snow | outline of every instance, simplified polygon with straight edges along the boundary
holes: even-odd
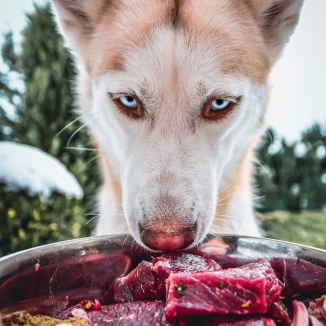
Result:
[[[83,198],[83,191],[76,179],[59,160],[37,148],[31,146],[10,142],[4,141],[0,143],[0,181],[5,182],[9,189],[28,189],[31,195],[39,194],[45,199],[49,197],[54,189],[70,198],[74,197],[79,198]]]

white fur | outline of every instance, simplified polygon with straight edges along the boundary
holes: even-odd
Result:
[[[166,214],[174,214],[186,220],[198,223],[198,232],[195,242],[200,242],[208,231],[214,214],[219,191],[225,186],[226,181],[235,170],[246,149],[260,131],[259,121],[264,111],[265,86],[254,83],[244,76],[222,74],[222,63],[206,43],[186,53],[185,39],[180,34],[176,40],[176,48],[168,47],[175,35],[171,29],[161,28],[154,32],[149,44],[128,54],[125,71],[118,73],[106,73],[93,83],[93,101],[90,113],[89,126],[103,147],[104,151],[114,168],[114,172],[122,182],[123,209],[131,234],[141,243],[138,230],[138,223]],[[258,235],[258,230],[254,220],[250,194],[238,191],[234,195],[237,205],[228,211],[229,219],[233,222],[227,226],[230,232]],[[242,102],[225,120],[217,123],[204,121],[200,118],[202,104],[206,97],[213,94],[217,95],[225,93],[235,96],[242,96]],[[149,116],[143,120],[131,120],[119,111],[109,97],[109,93],[129,94],[132,90],[143,102]],[[97,234],[106,234],[118,232],[121,219],[118,209],[105,191],[100,197],[101,213]],[[141,89],[146,89],[151,96],[145,99],[142,98]],[[160,63],[156,59],[159,54],[165,60]],[[198,92],[200,88],[205,90],[204,94]],[[141,59],[147,57],[146,63]],[[190,211],[194,203],[194,211]]]

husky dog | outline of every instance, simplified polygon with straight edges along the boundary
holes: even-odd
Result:
[[[95,141],[99,154],[104,181],[99,196],[99,218],[96,231],[98,235],[129,231],[142,247],[152,250],[170,250],[185,249],[200,244],[208,231],[223,232],[256,236],[259,232],[254,216],[252,182],[255,149],[263,132],[269,73],[296,26],[304,0],[52,0],[59,27],[69,47],[75,55],[79,70],[78,88],[81,113]]]

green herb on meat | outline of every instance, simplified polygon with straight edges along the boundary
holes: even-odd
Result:
[[[174,288],[178,294],[182,296],[184,295],[184,291],[186,288],[186,287],[183,281],[181,281],[180,284],[180,286],[176,284],[175,283]]]

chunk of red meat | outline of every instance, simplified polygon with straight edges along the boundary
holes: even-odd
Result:
[[[271,263],[276,273],[281,281],[285,283],[285,288],[283,292],[285,296],[297,293],[310,292],[326,292],[326,268],[324,267],[313,264],[302,259],[290,259],[274,258]]]
[[[282,301],[278,300],[279,301],[275,301],[270,307],[268,311],[268,315],[280,325],[285,326],[290,326],[291,324],[291,320],[290,316],[286,307],[283,303]]]
[[[209,317],[204,317],[190,318],[189,317],[185,319],[180,321],[180,326],[194,326],[198,325],[203,326],[276,326],[275,322],[271,319],[266,317],[242,317],[234,318],[230,317],[228,318],[219,316]]]
[[[147,261],[143,261],[132,271],[125,277],[119,278],[115,281],[113,285],[114,293],[114,300],[119,303],[123,302],[127,302],[148,299],[152,299],[161,298],[161,293],[158,293],[157,288],[156,276],[153,270],[153,264]]]
[[[154,267],[153,269],[156,275],[157,279],[157,285],[159,291],[163,291],[165,296],[166,286],[166,281],[171,273],[189,273],[189,274],[221,270],[221,266],[212,259],[203,257],[198,255],[188,254],[164,254],[158,257],[153,258]]]
[[[113,325],[125,326],[129,325],[138,326],[162,326],[166,325],[165,317],[164,312],[164,303],[161,301],[138,301],[136,302],[132,302],[102,306],[101,311],[93,311],[88,313],[89,321],[92,325],[103,326],[110,325],[115,326]]]
[[[153,263],[145,261],[141,262],[130,274],[125,277],[117,279],[114,283],[113,287],[114,291],[114,300],[119,303],[124,302],[128,302],[137,300],[160,299],[165,298],[166,288],[166,281],[170,274],[179,272],[186,273],[199,273],[205,271],[209,271],[220,270],[221,268],[214,260],[191,254],[165,254],[157,258],[153,258]]]
[[[255,263],[251,263],[238,268],[230,269],[207,273],[189,274],[171,274],[168,280],[168,285],[167,302],[165,311],[168,318],[172,318],[176,317],[180,318],[191,315],[206,314],[235,314],[266,313],[268,308],[279,296],[284,286],[278,279],[270,264],[265,259],[260,259]]]
[[[158,275],[162,275],[166,280],[171,273],[188,273],[190,274],[195,273],[199,273],[207,271],[214,271],[221,270],[221,266],[212,259],[203,257],[198,255],[188,254],[164,254],[158,257],[153,257],[154,270]]]

